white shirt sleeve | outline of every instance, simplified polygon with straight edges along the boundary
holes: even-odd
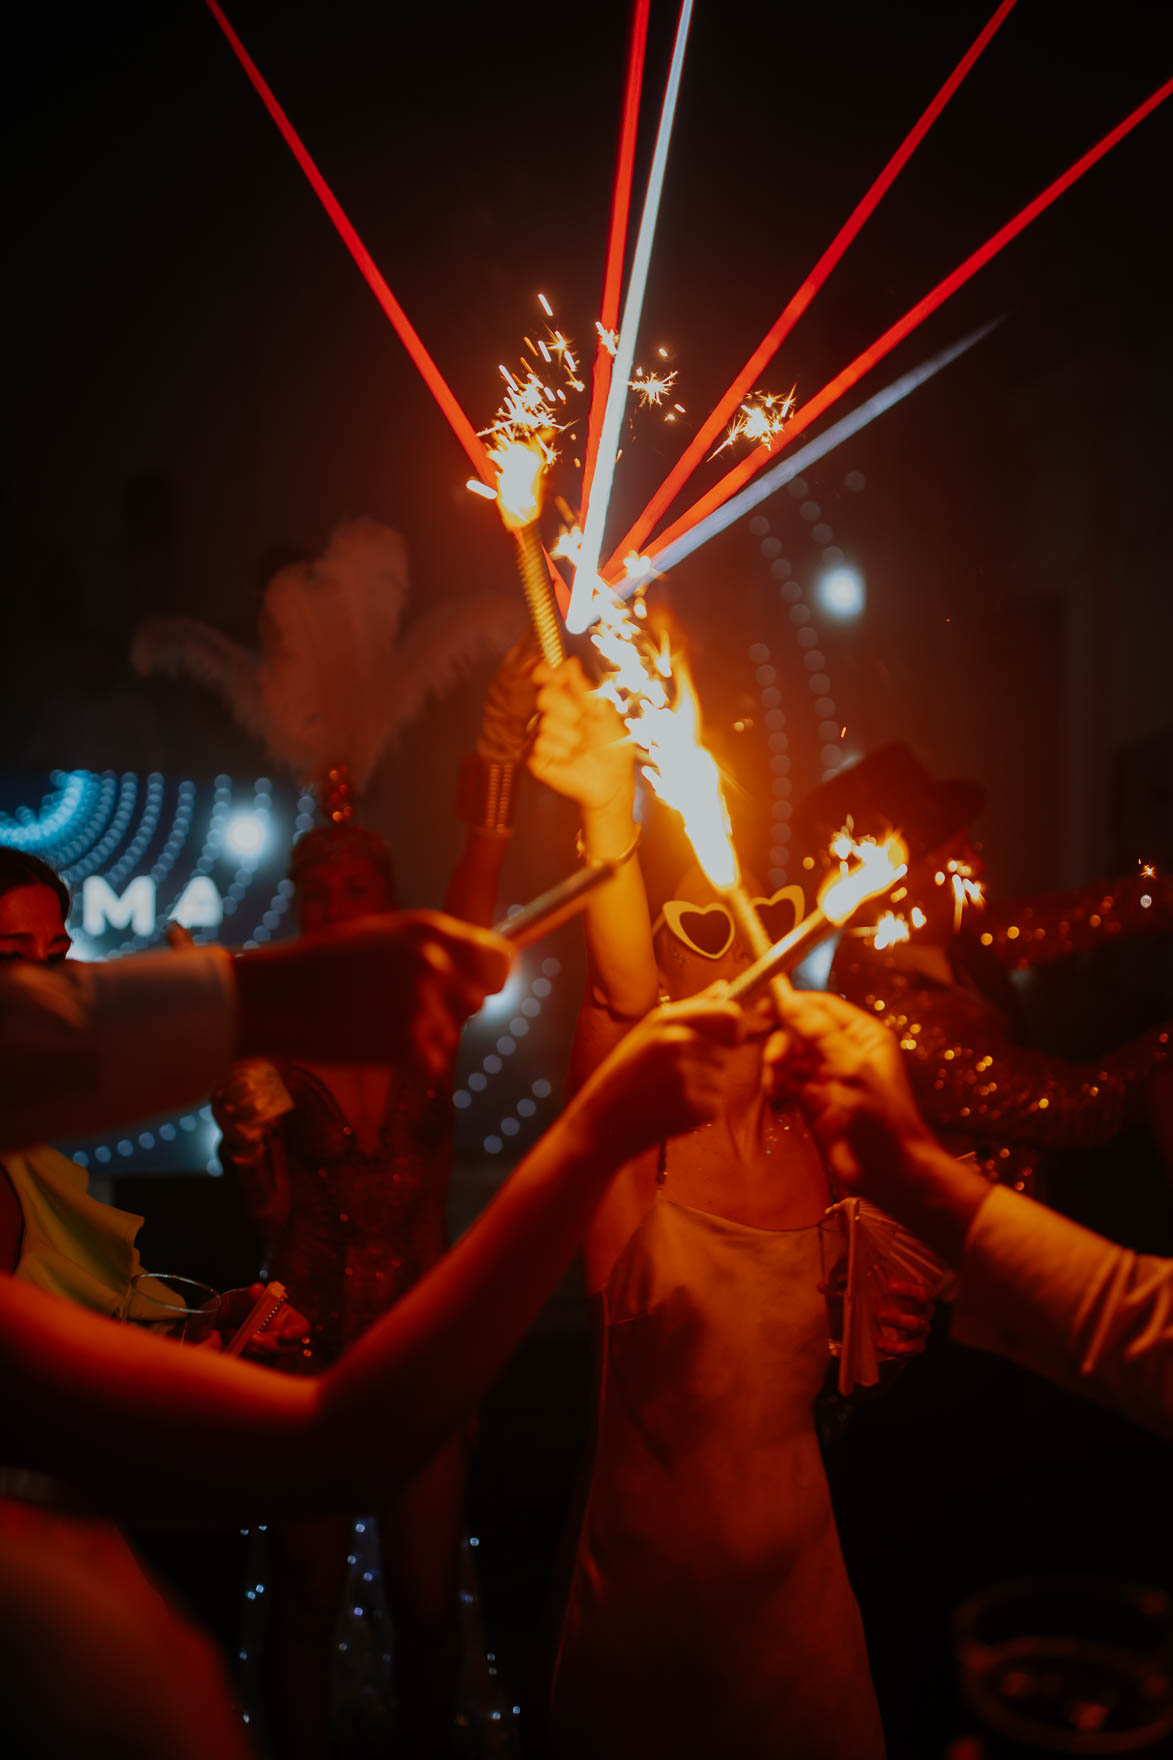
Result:
[[[71,962],[53,968],[20,963],[0,975],[0,1150],[125,1125],[202,1099],[227,1076],[236,1042],[236,994],[232,958],[221,948],[143,955],[101,965]]]
[[[1001,1354],[1063,1385],[1095,1397],[1167,1436],[1173,1437],[1173,1260],[1138,1254],[1116,1245],[1023,1195],[995,1186],[972,1221],[963,1252],[951,1335],[961,1342]]]

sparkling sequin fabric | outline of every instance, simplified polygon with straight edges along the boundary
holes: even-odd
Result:
[[[265,1217],[285,1215],[268,1246],[267,1270],[286,1285],[291,1303],[311,1320],[311,1359],[316,1369],[329,1363],[405,1293],[442,1254],[446,1243],[445,1218],[451,1167],[451,1096],[448,1088],[397,1075],[391,1082],[375,1153],[364,1153],[331,1091],[310,1070],[294,1065],[282,1065],[280,1074],[296,1106],[268,1129],[264,1153],[234,1165],[246,1203],[263,1227]],[[273,1204],[273,1184],[286,1182],[289,1201]],[[228,1141],[221,1152],[232,1162]]]
[[[879,1016],[900,1040],[920,1110],[934,1131],[956,1152],[973,1150],[988,1176],[1030,1192],[1045,1148],[1104,1144],[1143,1110],[1146,1079],[1170,1054],[1170,1022],[1094,1062],[1073,1062],[1026,1048],[1012,1038],[1008,1009],[992,998],[1005,973],[1091,950],[1115,938],[1173,932],[1173,889],[1168,882],[1142,877],[1024,901],[995,901],[969,918],[950,955],[956,982],[946,984],[851,936],[841,942],[829,982],[852,1002]]]

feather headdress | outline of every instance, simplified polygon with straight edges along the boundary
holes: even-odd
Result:
[[[199,621],[185,618],[149,619],[134,634],[130,660],[139,673],[184,671],[217,689],[240,724],[302,783],[319,783],[340,765],[348,769],[356,791],[365,787],[379,760],[430,698],[449,691],[479,658],[502,653],[518,635],[521,617],[513,598],[484,595],[448,603],[419,617],[402,637],[398,632],[408,592],[406,550],[399,534],[373,520],[360,517],[338,525],[320,558],[282,568],[265,589],[258,625],[259,652],[254,652]]]

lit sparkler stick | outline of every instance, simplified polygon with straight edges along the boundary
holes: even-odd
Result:
[[[878,844],[866,840],[857,844],[846,838],[846,848],[858,859],[852,868],[842,861],[842,873],[825,888],[816,908],[729,986],[728,999],[747,1005],[782,974],[792,971],[826,938],[843,927],[862,905],[891,891],[907,873],[907,849],[900,838],[893,836]]]
[[[654,559],[723,503],[764,466],[781,446],[786,445],[819,417],[967,281],[1173,93],[1171,78],[958,266],[794,414],[781,437],[758,446],[697,501],[646,550],[647,557]]]
[[[490,456],[498,472],[498,504],[504,524],[514,537],[522,585],[544,662],[552,668],[560,664],[565,655],[549,570],[537,528],[541,504],[541,480],[547,459],[536,443],[513,440],[504,442]]]
[[[641,315],[692,9],[693,0],[682,0],[676,35],[638,232],[600,435],[595,473],[583,522],[583,543],[573,583],[567,626],[572,632],[582,632],[589,622],[619,446],[620,432],[633,365]]]
[[[616,549],[605,570],[609,577],[616,558],[640,547],[682,489],[711,446],[820,289],[1007,16],[1016,0],[1004,0],[838,232],[695,436],[662,485]]]
[[[496,926],[493,932],[520,948],[529,946],[585,908],[593,891],[616,874],[634,851],[634,843],[619,857],[593,860],[577,872],[540,895],[512,916]]]
[[[642,76],[651,0],[636,0],[625,90],[619,149],[612,200],[611,220],[604,277],[583,468],[579,517],[581,523],[590,497],[598,453],[600,429],[609,394],[618,326],[623,258],[629,217]]]
[[[591,640],[611,669],[599,689],[616,707],[633,740],[645,756],[644,775],[660,798],[679,813],[701,869],[727,906],[735,924],[756,959],[770,948],[768,935],[743,885],[718,767],[699,739],[699,707],[686,670],[678,659],[674,666],[665,641],[657,650],[648,633],[613,593],[597,595],[601,614],[591,633]],[[668,688],[673,679],[676,686],[674,703]]]
[[[341,206],[216,0],[205,0],[237,58],[318,197],[346,247],[396,331],[482,481],[489,482],[491,473],[484,447],[448,385]]]

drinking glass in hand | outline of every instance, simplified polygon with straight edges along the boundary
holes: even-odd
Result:
[[[122,1320],[182,1343],[199,1344],[208,1339],[216,1328],[221,1298],[216,1291],[203,1283],[179,1276],[140,1272],[131,1281],[122,1311]]]

